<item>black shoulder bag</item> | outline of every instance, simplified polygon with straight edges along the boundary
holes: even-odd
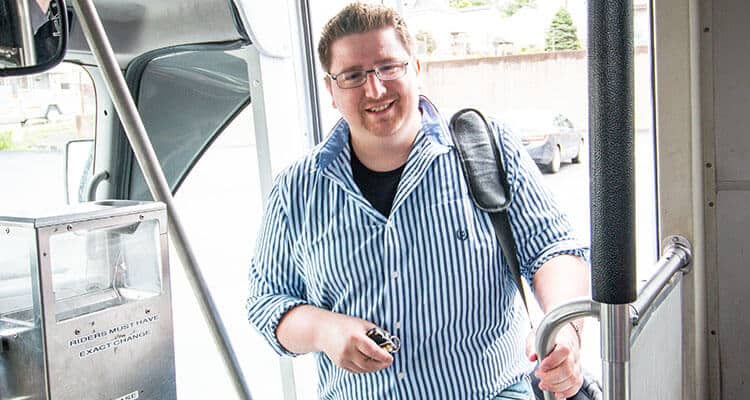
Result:
[[[476,207],[490,214],[495,233],[528,313],[528,305],[523,287],[516,246],[508,216],[507,209],[512,200],[512,191],[509,187],[503,162],[503,156],[497,145],[492,131],[482,114],[474,109],[463,109],[454,114],[449,123],[450,131],[457,149],[469,190]],[[584,382],[578,393],[569,399],[580,400],[600,400],[602,396],[600,384],[587,375],[584,375]],[[543,393],[539,388],[539,380],[532,374],[532,387],[537,398],[543,400]]]

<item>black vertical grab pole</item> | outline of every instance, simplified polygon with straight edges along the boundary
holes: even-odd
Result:
[[[589,115],[590,157],[592,296],[595,302],[601,303],[602,375],[605,399],[629,399],[630,327],[629,306],[637,297],[635,261],[634,131],[633,36],[632,0],[589,0]]]
[[[635,269],[635,221],[634,152],[632,0],[595,0],[589,2],[589,93],[590,157],[592,262],[594,269],[592,273],[592,295],[594,300],[601,303],[622,304],[633,302],[637,296]]]

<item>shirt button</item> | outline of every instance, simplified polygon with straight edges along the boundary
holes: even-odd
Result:
[[[403,372],[399,372],[398,374],[398,378],[399,380],[403,380],[405,378],[405,374]]]
[[[394,328],[396,329],[400,329],[401,327],[401,323],[402,322],[398,321],[394,323]]]
[[[398,279],[399,275],[399,273],[397,271],[393,271],[392,274],[392,279],[394,279],[394,280]]]

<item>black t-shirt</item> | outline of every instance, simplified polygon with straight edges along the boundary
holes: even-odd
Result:
[[[364,196],[376,210],[378,210],[383,216],[388,217],[390,213],[393,202],[404,167],[404,165],[394,170],[382,172],[372,171],[362,164],[352,149],[351,154],[351,165],[353,174],[353,178],[355,182]]]

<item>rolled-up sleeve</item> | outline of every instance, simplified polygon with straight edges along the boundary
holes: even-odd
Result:
[[[559,255],[567,254],[577,256],[587,261],[588,249],[575,235],[567,216],[560,208],[549,189],[544,185],[543,178],[537,166],[516,138],[500,124],[493,123],[493,127],[499,135],[507,174],[512,194],[512,201],[508,210],[511,227],[516,242],[521,269],[524,276],[529,282],[533,282],[533,276],[544,263]]]
[[[277,339],[275,332],[279,322],[285,313],[295,306],[308,303],[304,300],[305,285],[292,256],[292,247],[283,188],[278,179],[269,196],[262,224],[256,244],[256,251],[249,268],[249,293],[247,302],[248,320],[267,341],[278,354],[290,356],[298,355],[285,349]]]

